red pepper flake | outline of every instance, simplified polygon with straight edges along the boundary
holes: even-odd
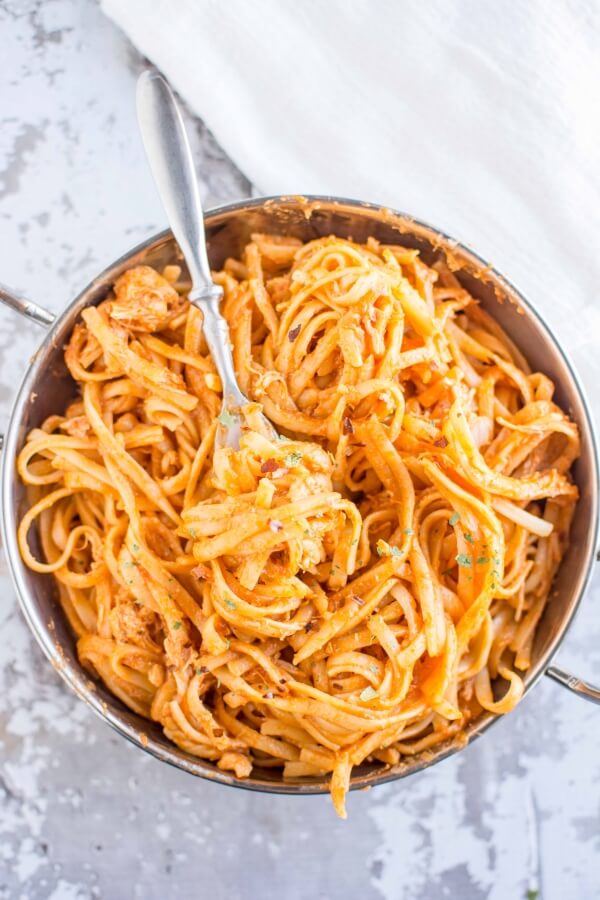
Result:
[[[279,468],[279,464],[276,459],[270,458],[265,461],[261,466],[261,473],[270,473],[275,471]]]
[[[288,339],[290,342],[294,342],[300,334],[301,329],[301,325],[299,324],[291,329],[288,333]]]
[[[283,524],[281,521],[274,519],[269,519],[268,523],[270,530],[274,532],[274,533],[278,533],[283,530]]]
[[[442,436],[442,437],[435,441],[434,442],[434,446],[442,449],[447,447],[449,442],[446,438]]]
[[[348,416],[344,416],[342,421],[343,429],[343,434],[347,435],[355,433],[354,430],[352,420]]]

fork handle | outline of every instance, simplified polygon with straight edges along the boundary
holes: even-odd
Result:
[[[136,100],[139,124],[146,153],[158,192],[174,235],[187,263],[192,283],[189,300],[200,308],[203,314],[203,333],[221,380],[225,406],[239,406],[248,402],[238,385],[235,373],[228,325],[218,309],[224,290],[213,282],[207,255],[203,214],[192,155],[180,110],[169,86],[163,77],[155,70],[147,70],[138,79]]]
[[[136,97],[138,120],[144,146],[157,189],[173,233],[186,261],[194,290],[208,292],[213,285],[206,249],[203,213],[191,151],[181,114],[172,91],[163,77],[156,70],[146,70],[138,79]]]
[[[198,291],[193,288],[189,295],[189,300],[200,308],[203,316],[203,334],[220,378],[222,387],[224,408],[234,410],[248,403],[248,400],[239,387],[234,367],[230,335],[228,323],[219,310],[219,306],[223,291],[221,287],[212,284],[208,291]]]

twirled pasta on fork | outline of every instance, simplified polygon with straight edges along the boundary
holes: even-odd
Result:
[[[63,608],[77,637],[79,657],[127,706],[162,725],[167,736],[182,748],[244,778],[255,767],[281,767],[286,778],[331,774],[332,801],[342,817],[353,767],[374,760],[390,765],[460,734],[466,722],[484,710],[504,714],[519,701],[536,629],[566,545],[577,493],[568,472],[579,451],[578,428],[553,401],[553,383],[541,373],[532,373],[519,350],[456,279],[442,257],[429,267],[414,249],[326,237],[303,245],[293,238],[256,234],[239,260],[228,260],[214,279],[224,287],[223,312],[229,322],[237,377],[250,402],[239,452],[213,446],[221,402],[219,379],[202,340],[202,312],[188,302],[179,267],[131,269],[118,279],[108,300],[84,311],[64,355],[80,393],[64,413],[52,416],[31,432],[17,462],[20,476],[30,489],[30,506],[18,530],[21,553],[31,569],[54,574]],[[261,408],[285,437],[278,441],[261,431]],[[33,556],[27,536],[36,522],[42,559]]]

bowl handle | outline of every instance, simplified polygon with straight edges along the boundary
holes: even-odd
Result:
[[[56,318],[55,314],[34,303],[11,289],[2,283],[0,283],[0,303],[4,304],[30,320],[41,326],[48,327],[52,325]]]
[[[594,703],[600,705],[600,688],[596,687],[561,669],[555,666],[551,666],[546,669],[545,674],[557,682],[585,699]]]

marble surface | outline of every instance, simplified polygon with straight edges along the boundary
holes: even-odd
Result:
[[[326,797],[292,798],[258,795],[206,783],[161,764],[125,743],[75,699],[40,655],[20,615],[4,561],[0,562],[0,898],[52,898],[58,900],[209,897],[213,900],[248,898],[299,900],[402,900],[446,898],[520,900],[532,892],[547,900],[600,897],[600,712],[546,680],[484,739],[434,769],[399,783],[350,797],[348,822],[337,821]],[[91,0],[4,0],[0,7],[3,77],[0,86],[0,277],[56,312],[101,268],[165,222],[143,159],[135,121],[133,84],[144,62]],[[561,664],[600,682],[600,577],[598,572],[558,658]],[[189,118],[207,203],[248,196],[253,187],[226,157],[202,123]],[[41,333],[0,309],[0,426],[7,418],[14,390]]]

